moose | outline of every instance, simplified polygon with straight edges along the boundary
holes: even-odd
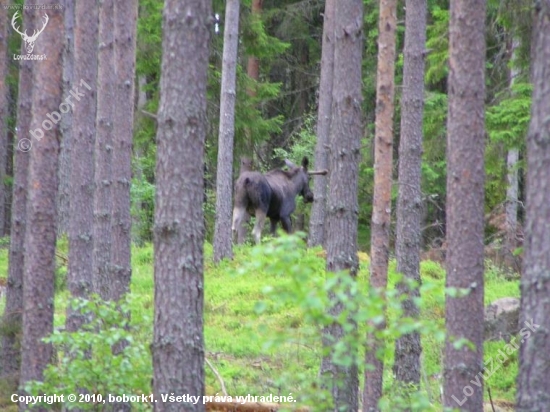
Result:
[[[261,234],[266,218],[269,217],[271,224],[271,234],[275,233],[277,223],[281,222],[283,228],[287,233],[291,232],[291,215],[294,211],[296,206],[295,199],[300,194],[306,203],[312,203],[314,198],[309,186],[309,175],[327,175],[327,170],[317,171],[308,171],[309,160],[305,156],[300,167],[288,160],[284,160],[288,170],[275,169],[263,174],[256,171],[252,171],[248,168],[242,168],[241,173],[235,184],[235,201],[233,215],[232,229],[237,238],[237,243],[243,243],[245,236],[244,224],[249,220],[251,215],[255,215],[256,220],[253,233],[256,244],[260,243]]]

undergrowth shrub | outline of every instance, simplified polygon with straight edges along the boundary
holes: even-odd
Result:
[[[444,338],[443,325],[430,319],[415,319],[403,317],[401,303],[404,298],[394,289],[390,288],[385,292],[368,288],[366,281],[368,268],[362,266],[356,279],[345,272],[335,273],[325,271],[324,252],[318,248],[307,250],[302,233],[288,236],[283,235],[252,249],[247,263],[235,270],[240,274],[262,273],[267,276],[284,277],[289,281],[276,287],[267,285],[263,291],[267,299],[257,302],[255,309],[258,314],[269,312],[271,306],[297,308],[303,319],[299,333],[292,326],[283,331],[272,331],[267,324],[263,331],[268,336],[267,349],[295,343],[314,348],[319,348],[323,329],[330,325],[338,325],[344,333],[342,339],[331,341],[323,348],[317,350],[318,358],[330,357],[333,363],[346,368],[356,364],[362,369],[367,333],[372,333],[386,344],[377,355],[386,361],[392,358],[395,340],[404,334],[417,331],[443,342]],[[292,379],[299,382],[298,386],[299,393],[292,394],[314,411],[324,411],[333,409],[329,387],[340,384],[325,376],[312,377],[312,373],[292,371]],[[417,387],[388,391],[380,405],[382,411],[395,411],[404,410],[417,411],[436,410],[426,391]],[[392,285],[400,281],[413,288],[414,284],[392,272]],[[421,291],[434,289],[433,283],[429,278],[421,287]],[[384,310],[387,310],[386,327],[377,331],[376,326],[384,322]],[[286,372],[277,378],[281,384],[290,378]],[[422,298],[415,300],[416,305],[422,306]]]
[[[75,403],[67,401],[67,394],[101,394],[104,400],[108,393],[116,396],[124,394],[151,394],[150,384],[152,373],[151,358],[146,344],[136,338],[143,335],[130,321],[130,300],[119,302],[103,302],[98,296],[93,296],[89,299],[75,299],[70,302],[72,309],[82,314],[88,321],[78,332],[56,331],[44,341],[53,345],[58,357],[57,362],[48,366],[44,373],[44,382],[33,381],[26,383],[24,391],[33,396],[44,394],[65,394],[64,409],[103,410],[104,405],[101,399],[97,403],[90,402],[78,403],[78,395]],[[133,410],[150,410],[145,403],[132,405]],[[151,321],[140,319],[143,324]],[[119,348],[116,354],[114,348]]]

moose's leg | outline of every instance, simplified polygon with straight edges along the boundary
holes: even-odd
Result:
[[[276,231],[276,227],[278,222],[278,219],[274,218],[270,218],[271,225],[270,230],[271,234],[274,235],[275,235]]]
[[[266,216],[266,212],[260,209],[256,209],[255,215],[256,219],[255,225],[253,230],[253,234],[255,239],[256,244],[259,244],[261,239],[261,234],[263,227],[265,223]]]
[[[291,220],[290,216],[286,216],[281,218],[281,222],[284,230],[285,230],[286,233],[291,233],[292,227]]]
[[[236,234],[237,244],[242,244],[244,241],[246,233],[246,229],[245,224],[249,221],[250,217],[245,208],[241,208],[235,207],[233,211],[233,219],[232,226],[233,238]]]

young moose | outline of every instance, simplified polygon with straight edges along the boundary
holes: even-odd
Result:
[[[245,230],[244,226],[253,213],[256,218],[253,234],[256,243],[260,242],[261,234],[266,217],[270,217],[271,225],[271,233],[274,234],[279,220],[287,233],[291,233],[291,214],[295,209],[295,200],[297,195],[301,195],[306,203],[313,202],[313,194],[309,187],[309,175],[327,174],[326,170],[318,172],[307,172],[309,160],[305,156],[300,167],[287,160],[285,162],[289,170],[285,171],[278,169],[270,171],[264,175],[259,172],[246,170],[242,172],[235,184],[235,200],[232,229],[234,234],[236,233],[238,244],[243,243],[245,236]]]

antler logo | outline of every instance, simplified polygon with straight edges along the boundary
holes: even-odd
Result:
[[[43,23],[43,27],[39,30],[34,30],[33,35],[29,37],[26,32],[21,32],[16,25],[16,20],[19,12],[17,10],[13,17],[11,23],[14,30],[21,35],[22,39],[25,43],[25,47],[28,54],[32,53],[35,43],[38,37],[42,32],[45,28],[49,20],[48,14],[44,14],[43,18],[44,22]]]

